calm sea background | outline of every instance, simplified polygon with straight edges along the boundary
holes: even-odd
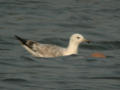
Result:
[[[0,0],[0,90],[120,90],[120,0]],[[69,38],[73,33],[80,33],[87,39],[91,40],[93,42],[89,44],[85,43],[82,43],[79,48],[79,54],[75,56],[60,57],[54,58],[36,58],[30,55],[25,49],[21,47],[20,43],[14,38],[14,35],[17,35],[27,39],[30,39],[38,41],[42,43],[49,43],[59,45],[65,47],[67,46]],[[99,52],[103,53],[108,57],[104,59],[102,58],[91,58],[90,55],[95,52]]]

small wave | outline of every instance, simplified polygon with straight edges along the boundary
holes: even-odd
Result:
[[[11,49],[7,49],[3,48],[5,49],[1,48],[0,47],[0,51],[9,51]]]
[[[29,57],[24,56],[20,57],[22,58],[29,61],[36,61],[34,59]]]
[[[6,78],[8,79],[4,79],[1,81],[8,82],[29,82],[27,80],[18,78]]]
[[[116,80],[120,80],[120,77],[92,77],[88,79],[107,79]]]

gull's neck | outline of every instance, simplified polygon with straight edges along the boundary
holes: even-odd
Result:
[[[73,42],[75,41],[70,41],[68,46],[67,51],[69,54],[77,54],[78,52],[79,43]]]

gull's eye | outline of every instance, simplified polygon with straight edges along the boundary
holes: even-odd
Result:
[[[80,37],[77,37],[77,39],[80,39]]]

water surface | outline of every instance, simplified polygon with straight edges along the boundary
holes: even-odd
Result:
[[[120,29],[120,0],[60,0],[1,0],[0,3],[0,63],[0,90],[120,90]],[[79,54],[75,56],[71,56],[54,58],[36,58],[30,55],[25,49],[21,47],[19,42],[13,37],[16,35],[29,39],[35,40],[44,43],[49,43],[56,44],[65,47],[68,45],[69,36],[74,33],[80,33],[84,35],[86,39],[93,41],[93,42],[89,44],[85,43],[81,44],[79,48]],[[103,53],[108,57],[104,59],[102,58],[91,58],[90,55],[95,52],[99,52]]]

